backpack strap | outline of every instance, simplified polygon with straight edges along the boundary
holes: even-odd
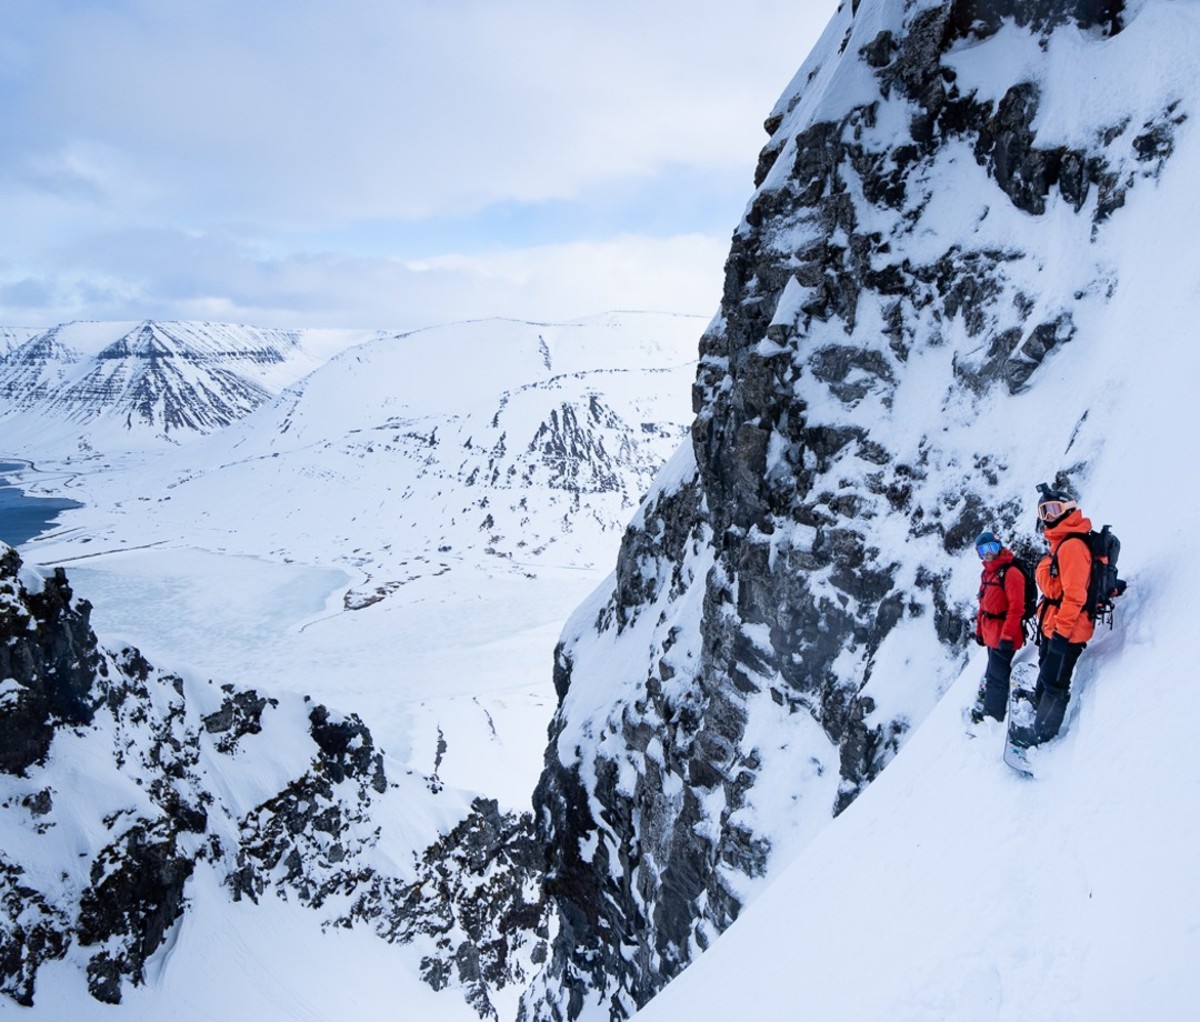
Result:
[[[1051,564],[1050,569],[1051,577],[1059,578],[1059,564],[1058,555],[1064,543],[1072,539],[1077,539],[1083,541],[1089,553],[1091,574],[1089,578],[1088,591],[1081,611],[1091,620],[1095,620],[1095,608],[1093,600],[1093,585],[1095,578],[1095,569],[1096,555],[1091,538],[1092,532],[1072,532],[1064,536],[1055,547],[1051,554]],[[1061,606],[1062,597],[1053,600],[1047,597],[1043,597],[1043,603],[1056,607]]]
[[[1004,590],[1004,582],[1008,569],[1013,566],[1011,562],[997,568],[992,579],[985,577],[981,584],[979,595],[982,599],[985,587],[995,587]],[[985,618],[991,620],[1002,620],[1007,617],[1007,613],[993,613],[981,609],[980,614]]]
[[[1091,556],[1092,550],[1090,539],[1090,534],[1085,532],[1072,532],[1063,537],[1051,552],[1051,577],[1058,577],[1059,573],[1059,566],[1058,555],[1062,545],[1071,539],[1078,539],[1084,542]]]
[[[1031,627],[1029,637],[1031,641],[1040,641],[1044,631],[1045,618],[1050,606],[1056,606],[1062,601],[1052,601],[1043,596],[1039,603],[1034,617],[1030,619],[1030,623]]]

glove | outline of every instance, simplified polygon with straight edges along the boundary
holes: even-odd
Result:
[[[1069,641],[1066,637],[1056,632],[1050,639],[1047,651],[1049,656],[1065,657],[1069,647]]]
[[[1012,653],[1015,648],[1014,643],[1010,640],[1000,640],[998,647],[998,651],[1002,653]]]
[[[984,645],[984,640],[979,632],[975,632],[973,637],[976,644],[982,646]]]

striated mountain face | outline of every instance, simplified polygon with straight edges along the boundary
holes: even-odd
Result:
[[[33,328],[6,327],[0,326],[0,361],[7,357],[13,350],[41,332]]]
[[[279,387],[317,363],[301,349],[299,332],[203,323],[165,323],[146,321],[107,339],[103,324],[65,324],[13,344],[0,360],[0,416],[46,423],[70,422],[90,440],[101,422],[117,431],[176,439],[213,432],[245,416],[274,395]],[[80,334],[91,348],[99,337],[105,342],[99,352],[89,354],[72,342]]]
[[[53,330],[27,339],[23,343],[15,345],[0,360],[0,398],[10,408],[29,408],[46,401],[47,397],[70,377],[84,357],[77,351],[60,341]]]
[[[56,393],[50,403],[69,415],[93,416],[101,409],[122,409],[129,429],[136,424],[160,429],[167,434],[177,431],[209,432],[241,417],[270,397],[268,390],[247,376],[244,367],[283,362],[285,356],[273,345],[221,350],[214,345],[202,347],[185,343],[156,324],[148,323],[99,352],[94,366],[84,376]]]
[[[542,859],[528,815],[505,814],[485,798],[466,803],[429,779],[388,773],[385,757],[362,722],[297,697],[274,699],[247,688],[196,684],[154,668],[133,648],[114,653],[99,646],[89,626],[90,605],[75,598],[61,567],[48,579],[24,569],[15,551],[0,543],[0,797],[7,837],[0,855],[0,992],[23,1006],[34,1004],[42,965],[63,959],[77,966],[93,998],[120,1004],[125,986],[147,982],[147,962],[172,940],[179,918],[192,908],[200,878],[232,901],[291,901],[310,907],[325,927],[365,927],[406,951],[409,967],[437,989],[456,987],[482,1017],[498,1017],[490,998],[497,989],[527,983],[535,963],[545,957],[546,912],[538,881]]]
[[[1181,5],[1141,2],[863,0],[845,5],[770,117],[753,199],[733,238],[720,312],[702,339],[691,441],[662,474],[625,536],[613,585],[577,611],[555,656],[559,707],[535,804],[559,927],[550,962],[522,1004],[524,1018],[628,1017],[730,923],[770,869],[853,801],[887,763],[962,664],[970,630],[973,568],[954,570],[982,527],[995,528],[1019,544],[1033,540],[1028,500],[1041,477],[1080,487],[1103,440],[1103,425],[1067,401],[1043,415],[1055,425],[1035,463],[1010,464],[1009,443],[1044,385],[1063,345],[1086,345],[1119,287],[1119,225],[1169,164],[1179,132],[1190,129],[1198,97],[1186,58],[1156,59]]]

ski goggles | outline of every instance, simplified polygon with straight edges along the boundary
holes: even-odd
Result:
[[[1076,502],[1072,500],[1063,501],[1059,500],[1047,500],[1038,505],[1037,513],[1040,520],[1044,522],[1049,522],[1057,519],[1077,508]]]
[[[986,560],[997,555],[1001,549],[1001,545],[999,541],[994,540],[977,545],[976,549],[980,558]]]

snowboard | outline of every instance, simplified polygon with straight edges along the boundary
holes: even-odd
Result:
[[[1032,664],[1021,664],[1013,668],[1007,715],[1008,721],[1003,756],[1004,762],[1023,776],[1032,777],[1034,773],[1029,761],[1028,750],[1034,745],[1036,709],[1033,699],[1038,669]]]

